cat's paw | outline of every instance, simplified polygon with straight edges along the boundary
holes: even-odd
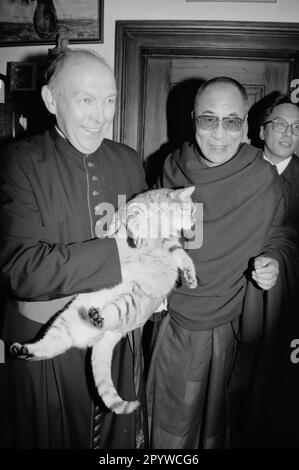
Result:
[[[136,410],[139,406],[140,405],[139,401],[125,401],[121,400],[111,406],[112,411],[117,414],[129,414]]]
[[[88,309],[87,313],[89,321],[96,327],[99,328],[103,328],[104,324],[104,319],[102,315],[101,314],[101,309],[96,307],[92,307]]]
[[[30,353],[28,347],[19,343],[15,342],[10,347],[10,352],[13,357],[17,359],[31,359],[33,356],[34,355]]]
[[[184,272],[184,276],[186,281],[187,286],[192,289],[196,288],[198,284],[197,281],[196,277],[195,277],[193,272],[189,270],[185,270]]]
[[[84,316],[85,318],[97,328],[105,331],[108,330],[123,327],[122,322],[118,315],[119,311],[117,305],[108,303],[107,305],[102,308],[96,307],[92,307],[88,309]]]
[[[190,289],[195,289],[198,285],[197,280],[192,279],[188,284],[187,284]]]
[[[148,246],[148,242],[146,238],[140,237],[134,237],[133,239],[135,247],[138,248],[144,248]]]

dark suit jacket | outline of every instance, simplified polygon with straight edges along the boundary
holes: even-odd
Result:
[[[283,183],[283,187],[286,192],[288,204],[288,211],[289,219],[292,223],[296,225],[297,229],[299,229],[299,158],[294,154],[289,164],[281,175]]]
[[[253,448],[298,449],[299,435],[298,424],[299,420],[298,397],[299,382],[298,367],[291,362],[290,355],[294,349],[290,347],[292,341],[299,336],[299,317],[298,313],[299,299],[299,263],[298,259],[299,243],[297,243],[297,252],[287,262],[280,265],[280,272],[275,287],[268,292],[265,313],[262,319],[257,316],[254,323],[249,323],[246,340],[251,340],[258,329],[257,322],[263,323],[263,332],[258,365],[253,369],[255,377],[252,404],[251,436],[247,440]],[[289,164],[280,176],[282,181],[288,204],[288,221],[292,222],[299,232],[299,157],[294,155]],[[243,356],[243,363],[248,365],[248,354],[245,349]],[[282,292],[284,297],[279,297]],[[250,349],[251,345],[245,346]],[[248,298],[248,303],[252,299]]]

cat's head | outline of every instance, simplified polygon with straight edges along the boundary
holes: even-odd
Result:
[[[191,196],[195,189],[193,185],[192,187],[174,190],[173,189],[163,188],[146,192],[139,195],[127,204],[126,211],[126,223],[129,236],[133,239],[135,245],[138,247],[147,245],[149,240],[171,238],[180,238],[183,230],[190,231],[195,222],[195,205],[192,200]]]

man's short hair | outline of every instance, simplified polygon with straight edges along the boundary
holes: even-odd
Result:
[[[289,94],[285,94],[278,92],[272,92],[270,95],[264,98],[264,102],[262,110],[259,118],[259,122],[261,126],[266,122],[273,111],[278,105],[285,104],[290,104],[297,107],[299,109],[297,105],[293,103]]]
[[[83,49],[77,50],[67,49],[59,54],[54,60],[48,67],[45,72],[45,81],[47,85],[55,87],[57,85],[56,81],[60,74],[68,64],[76,60],[87,58],[91,59],[96,60],[103,65],[113,72],[111,68],[104,58],[94,51],[89,49]]]
[[[198,102],[204,91],[209,87],[213,85],[230,85],[238,89],[244,102],[245,107],[248,108],[248,96],[245,88],[239,82],[232,78],[224,76],[219,77],[213,78],[203,83],[198,90],[195,99],[194,103],[194,107],[196,110],[198,103]]]

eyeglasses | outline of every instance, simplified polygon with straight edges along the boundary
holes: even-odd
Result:
[[[281,119],[274,119],[266,122],[262,125],[264,126],[270,123],[272,124],[272,130],[276,133],[285,134],[286,132],[289,128],[290,127],[292,131],[292,135],[299,136],[299,122],[296,122],[292,124],[288,124],[285,120]]]
[[[245,120],[245,117],[244,119],[237,117],[225,117],[221,119],[217,116],[211,115],[198,115],[193,117],[197,125],[200,129],[207,130],[212,130],[219,126],[220,121],[223,129],[230,132],[235,132],[240,131]]]

